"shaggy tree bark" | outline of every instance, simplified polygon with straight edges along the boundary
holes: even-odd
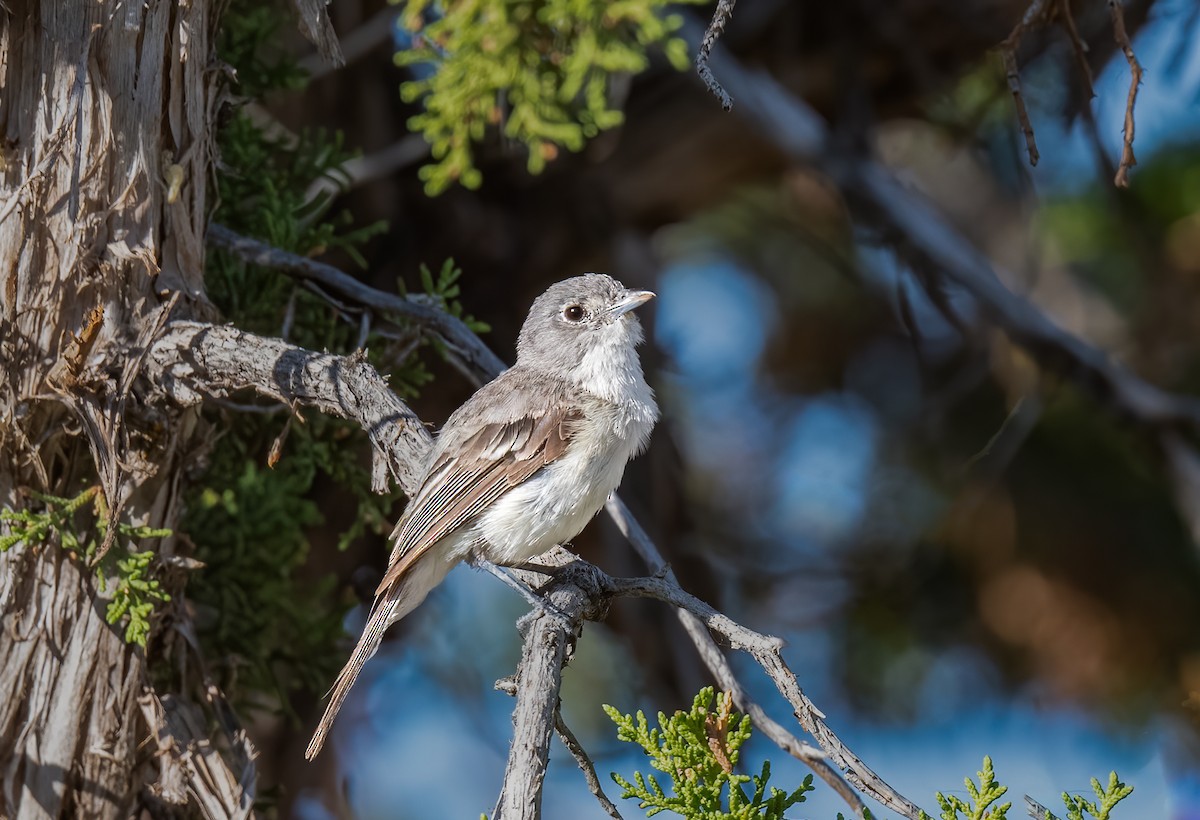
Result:
[[[171,303],[177,315],[205,313],[202,274],[205,193],[215,95],[210,43],[213,5],[203,0],[153,0],[129,4],[106,0],[10,1],[0,5],[0,274],[0,509],[24,509],[31,501],[27,489],[67,497],[98,484],[106,518],[171,529],[178,519],[182,456],[195,446],[196,415],[141,406],[129,394],[141,363],[137,351],[161,324]],[[129,817],[150,800],[181,799],[180,789],[157,797],[144,788],[157,767],[139,764],[138,746],[149,733],[138,700],[148,685],[143,655],[124,641],[122,631],[106,623],[102,597],[87,561],[53,541],[37,548],[21,543],[0,555],[0,692],[0,817]],[[173,537],[152,544],[165,559],[176,553]],[[100,547],[112,546],[114,526]]]

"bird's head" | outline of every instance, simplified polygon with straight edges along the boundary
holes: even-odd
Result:
[[[610,378],[609,371],[635,365],[640,380],[641,374],[634,348],[643,341],[642,327],[633,310],[655,296],[651,291],[628,289],[615,279],[605,274],[589,273],[556,283],[535,300],[520,333],[517,346],[518,365],[577,381],[587,387],[591,379]]]

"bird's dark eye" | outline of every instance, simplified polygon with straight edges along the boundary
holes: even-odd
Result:
[[[585,315],[585,311],[580,305],[572,304],[565,307],[562,314],[566,320],[576,323],[582,321]]]

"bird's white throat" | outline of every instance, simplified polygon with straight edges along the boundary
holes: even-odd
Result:
[[[581,387],[597,396],[620,406],[632,416],[634,421],[652,424],[658,420],[658,410],[652,389],[646,383],[635,344],[640,338],[640,333],[632,332],[628,325],[618,323],[604,330],[584,355],[579,365],[571,375],[572,380]]]

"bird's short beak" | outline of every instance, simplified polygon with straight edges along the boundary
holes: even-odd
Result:
[[[607,311],[611,316],[616,317],[638,307],[656,296],[654,292],[642,290],[628,291]]]

